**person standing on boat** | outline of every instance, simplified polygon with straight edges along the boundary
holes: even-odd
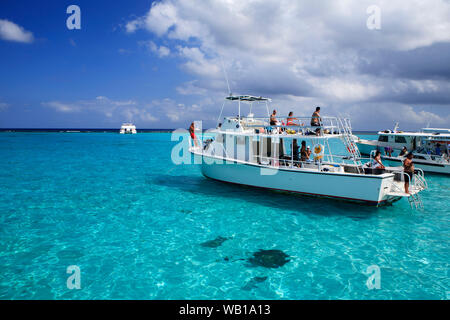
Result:
[[[299,148],[298,144],[297,139],[293,139],[292,148],[292,150],[293,160],[297,162],[299,161]],[[294,164],[297,165],[299,164]],[[302,144],[303,146],[303,143]]]
[[[382,164],[381,159],[381,152],[378,150],[376,153],[372,163],[372,168],[375,169],[385,169],[385,166]]]
[[[189,129],[191,139],[195,142],[194,143],[195,147],[198,147],[197,139],[195,133],[195,127],[194,122],[192,122]]]
[[[316,107],[316,109],[314,113],[312,114],[311,121],[311,126],[320,126],[321,121],[320,112],[320,107]]]
[[[384,148],[385,150],[385,155],[390,156],[388,157],[392,157],[393,148],[389,146],[388,146]]]
[[[413,178],[414,174],[414,165],[412,160],[413,158],[413,154],[409,152],[406,158],[403,162],[404,173],[407,175],[408,175],[409,179],[407,177],[405,180],[405,193],[409,194],[409,185]]]

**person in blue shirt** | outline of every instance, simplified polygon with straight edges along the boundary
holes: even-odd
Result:
[[[436,155],[440,156],[441,154],[440,145],[438,142],[436,145],[436,150],[435,151]]]

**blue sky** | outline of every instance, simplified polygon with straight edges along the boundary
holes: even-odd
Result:
[[[131,120],[140,128],[171,128],[186,127],[192,120],[205,120],[205,127],[214,125],[227,90],[222,68],[222,60],[228,73],[233,92],[269,96],[281,114],[293,110],[296,115],[310,115],[315,105],[321,105],[326,115],[351,115],[355,129],[377,130],[392,127],[397,120],[403,129],[417,129],[429,123],[433,126],[449,127],[450,117],[450,4],[445,0],[411,1],[408,7],[397,1],[271,1],[206,1],[189,0],[135,1],[41,1],[1,0],[0,8],[0,127],[49,128],[117,128],[122,122]],[[81,9],[81,30],[68,30],[66,26],[66,7],[76,3]],[[381,30],[368,30],[366,8],[375,3],[381,10]]]
[[[151,33],[128,35],[121,26],[137,12],[146,12],[150,7],[149,1],[76,1],[81,9],[81,30],[68,30],[66,26],[66,8],[74,1],[12,1],[8,0],[0,2],[0,19],[7,19],[33,33],[34,39],[32,43],[23,43],[11,41],[0,41],[0,102],[8,104],[8,108],[0,115],[0,127],[114,127],[129,119],[125,118],[105,121],[103,114],[94,112],[80,112],[60,113],[41,104],[50,101],[76,102],[83,100],[92,100],[100,96],[116,101],[149,101],[173,96],[177,94],[175,86],[190,77],[181,71],[173,60],[161,59],[150,52],[146,47],[139,45],[139,41],[158,41]]]

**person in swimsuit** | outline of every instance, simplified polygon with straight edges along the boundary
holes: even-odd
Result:
[[[303,161],[307,161],[307,159],[309,159],[307,150],[306,143],[305,141],[302,141],[302,146],[300,152],[300,160]]]
[[[320,107],[316,107],[316,111],[312,114],[311,121],[311,126],[320,126],[320,120],[321,122],[320,113]]]
[[[195,127],[194,122],[192,122],[189,129],[191,139],[195,142],[194,143],[195,147],[198,147],[197,139],[195,133]]]
[[[381,159],[381,152],[378,150],[377,150],[374,158],[372,164],[372,168],[375,169],[385,169],[385,166],[382,164]]]
[[[273,110],[273,112],[271,116],[270,117],[270,125],[272,126],[276,126],[280,125],[280,124],[276,117],[277,111],[275,110]],[[282,128],[278,127],[276,129],[278,132],[279,133],[281,132]]]
[[[409,152],[406,158],[403,162],[403,166],[405,174],[407,174],[409,178],[409,179],[405,177],[405,193],[409,194],[409,187],[410,181],[412,181],[414,174],[414,165],[412,160],[413,158],[413,154]]]
[[[288,116],[286,125],[289,126],[294,125],[298,125],[295,122],[295,120],[299,120],[297,118],[293,117],[293,112],[291,111]]]
[[[271,116],[270,117],[270,125],[277,125],[277,121],[276,116],[277,111],[275,110],[273,110],[273,112]]]

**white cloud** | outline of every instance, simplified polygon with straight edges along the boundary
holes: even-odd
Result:
[[[441,72],[438,79],[433,77],[437,70],[444,70],[430,65],[426,50],[432,46],[447,44],[447,54],[441,53],[440,60],[450,59],[450,2],[446,0],[412,0],[407,2],[396,0],[322,0],[318,1],[264,0],[245,1],[233,0],[204,1],[196,0],[163,0],[154,3],[146,14],[128,23],[127,29],[130,33],[142,28],[159,37],[182,60],[181,67],[194,78],[183,84],[177,84],[176,91],[182,95],[212,96],[220,105],[222,100],[215,98],[228,92],[222,69],[222,58],[229,77],[232,92],[272,96],[284,112],[292,108],[309,113],[312,105],[329,106],[328,110],[340,113],[357,104],[353,113],[354,118],[376,102],[379,110],[398,108],[407,113],[406,105],[414,110],[405,118],[408,123],[418,124],[418,117],[439,117],[445,120],[448,114],[439,110],[438,115],[421,110],[422,106],[438,104],[450,105],[450,73]],[[381,8],[381,30],[368,30],[366,23],[368,16],[366,10],[372,4]],[[405,57],[418,57],[403,65],[399,62]],[[155,43],[152,51],[156,52],[160,49]],[[411,73],[416,78],[403,78]],[[397,64],[392,64],[392,57],[396,58]]]
[[[108,118],[117,118],[121,117],[127,120],[132,120],[128,118],[136,116],[150,120],[151,118],[146,115],[144,111],[141,112],[137,106],[137,102],[133,100],[113,100],[103,96],[98,96],[94,99],[90,100],[83,100],[72,102],[51,101],[42,103],[43,106],[51,108],[59,112],[66,113],[93,112],[102,114]]]
[[[189,72],[198,75],[210,77],[218,76],[220,73],[220,69],[218,65],[218,61],[214,59],[207,59],[202,51],[198,48],[194,47],[190,48],[186,47],[178,47],[179,54],[188,61],[182,66]]]
[[[11,41],[26,43],[30,43],[33,42],[34,38],[33,34],[20,26],[10,21],[4,19],[0,19],[0,38],[4,40]]]
[[[115,122],[132,121],[137,124],[142,125],[149,125],[161,128],[170,124],[169,127],[186,126],[186,120],[195,117],[199,117],[202,113],[202,108],[206,105],[211,106],[214,102],[210,99],[203,99],[196,103],[190,104],[178,103],[174,100],[169,98],[143,103],[139,103],[133,100],[113,100],[104,96],[99,96],[90,100],[83,100],[72,102],[51,101],[42,103],[43,106],[51,108],[60,113],[80,113],[84,112],[102,114],[107,122]],[[211,116],[205,120],[214,120]]]
[[[81,108],[80,106],[76,104],[72,104],[64,103],[57,101],[52,101],[48,102],[45,102],[41,104],[44,106],[49,107],[54,109],[57,111],[66,113],[77,112],[81,110]]]
[[[165,46],[159,46],[152,41],[140,41],[139,44],[140,45],[145,47],[152,52],[155,53],[161,58],[169,56],[171,52],[169,48]]]

